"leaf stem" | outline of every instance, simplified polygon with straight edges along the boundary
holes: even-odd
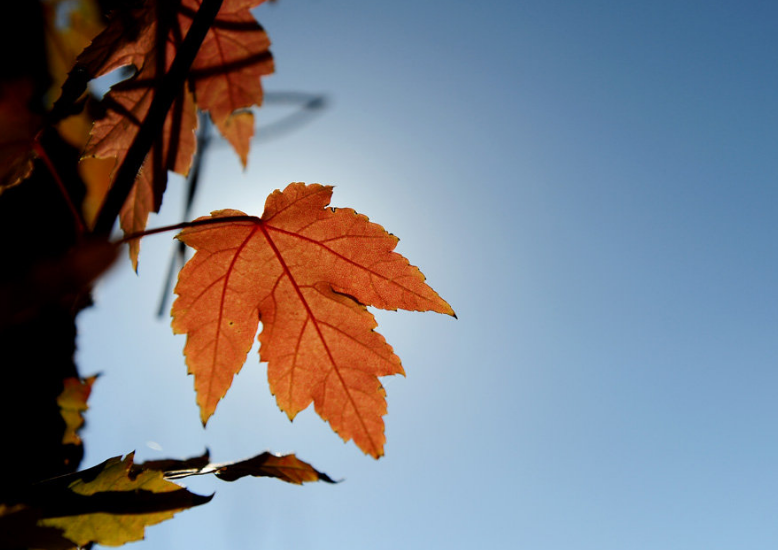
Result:
[[[95,225],[94,232],[99,235],[109,235],[125,201],[133,187],[137,175],[156,137],[162,129],[169,110],[185,83],[192,64],[201,46],[221,7],[223,0],[204,0],[194,18],[192,24],[167,73],[161,78],[148,112],[118,171],[99,213]]]
[[[243,215],[241,216],[228,216],[212,218],[207,218],[195,220],[188,222],[182,222],[177,224],[155,228],[128,234],[118,241],[117,244],[126,243],[133,240],[152,235],[170,231],[208,225],[246,221],[256,224],[261,223],[262,219],[256,216]]]

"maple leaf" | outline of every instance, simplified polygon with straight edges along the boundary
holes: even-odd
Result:
[[[24,492],[22,500],[4,510],[11,515],[26,512],[38,520],[13,527],[12,532],[0,534],[0,546],[6,537],[24,540],[28,534],[36,535],[39,530],[49,528],[57,529],[61,536],[80,547],[92,543],[110,546],[116,546],[144,538],[145,527],[172,518],[175,513],[210,501],[211,497],[199,496],[164,478],[162,472],[154,470],[140,470],[133,468],[133,453],[124,458],[114,457],[90,469],[35,484]]]
[[[270,390],[290,419],[313,402],[317,412],[346,441],[351,439],[366,453],[377,458],[383,454],[384,437],[385,392],[377,377],[404,373],[399,359],[381,335],[374,331],[377,325],[366,305],[393,310],[434,311],[454,316],[452,308],[426,284],[422,273],[394,250],[398,239],[353,210],[328,208],[332,187],[294,183],[269,195],[262,218],[250,218],[235,210],[217,211],[181,232],[177,237],[197,251],[180,273],[172,312],[174,333],[188,334],[184,351],[190,373],[194,375],[198,403],[204,425],[244,364],[261,319],[261,360],[267,362]]]
[[[200,109],[210,112],[214,122],[221,130],[224,121],[235,111],[261,104],[263,95],[260,77],[271,74],[274,69],[273,58],[269,51],[270,42],[266,33],[249,11],[265,0],[224,0],[216,19],[211,26],[193,63],[190,75]],[[79,57],[76,67],[74,80],[96,78],[126,65],[133,65],[140,70],[147,66],[155,51],[157,26],[160,18],[156,14],[157,4],[148,0],[122,16],[114,16],[107,27]],[[169,62],[175,55],[177,46],[190,27],[194,16],[202,4],[202,0],[182,0],[175,15],[175,20],[168,31],[165,55]],[[82,87],[75,83],[70,86]]]
[[[263,97],[260,77],[270,75],[274,70],[274,62],[269,50],[270,42],[266,33],[250,13],[250,9],[260,4],[264,0],[225,0],[217,18],[210,30],[193,64],[191,74],[199,108],[210,113],[213,121],[219,130],[231,143],[245,165],[253,127],[253,116],[246,114],[233,117],[235,111],[261,105]],[[183,0],[181,8],[181,30],[188,28],[187,18],[191,18],[200,4],[199,0]]]
[[[243,110],[262,103],[261,77],[273,73],[273,58],[269,51],[269,38],[248,10],[263,0],[225,0],[194,59],[187,80],[189,85],[183,88],[165,122],[164,127],[121,211],[121,226],[126,234],[143,231],[150,212],[159,212],[169,169],[185,176],[188,172],[196,145],[194,134],[196,126],[195,100],[199,109],[209,112],[215,125],[233,146],[245,167],[254,124],[253,115]],[[103,101],[109,115],[96,121],[84,153],[86,157],[115,158],[117,167],[121,164],[148,111],[159,84],[159,75],[168,70],[202,0],[182,0],[175,13],[169,13],[169,5],[147,1],[123,16],[114,16],[107,27],[80,56],[72,73],[73,79],[63,87],[63,96],[76,96],[90,79],[127,65],[134,65],[138,71],[131,78],[114,86]],[[136,269],[139,246],[137,240],[130,245],[130,254]],[[167,37],[163,46],[159,46],[159,33]]]

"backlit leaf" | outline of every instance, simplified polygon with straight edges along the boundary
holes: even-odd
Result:
[[[143,231],[150,213],[159,211],[166,185],[168,169],[183,175],[188,173],[196,145],[194,134],[197,122],[195,107],[209,112],[215,124],[233,146],[245,167],[253,128],[253,116],[244,110],[262,103],[261,77],[273,73],[273,61],[267,35],[248,10],[263,0],[225,0],[214,23],[209,30],[195,58],[185,86],[166,119],[163,130],[149,154],[121,213],[121,226],[126,234]],[[132,77],[112,87],[103,102],[108,115],[96,121],[84,153],[86,157],[115,158],[117,167],[121,164],[149,109],[159,82],[160,70],[169,68],[200,4],[201,0],[183,0],[174,14],[167,13],[172,5],[147,1],[140,6],[114,15],[106,28],[81,55],[64,90],[71,95],[78,94],[88,79],[103,75],[122,66],[132,65],[137,70]],[[138,240],[130,243],[130,255],[137,268]],[[167,39],[163,48],[156,46],[159,25]]]
[[[117,546],[144,538],[145,527],[156,524],[173,517],[177,512],[209,501],[210,497],[198,496],[165,479],[162,472],[154,470],[133,471],[133,453],[123,459],[114,457],[94,468],[42,484],[36,488],[38,501],[33,507],[39,509],[42,518],[37,525],[62,529],[63,536],[80,546],[93,543],[109,546]]]
[[[332,187],[295,183],[269,196],[262,218],[251,218],[236,210],[222,210],[199,220],[202,224],[183,230],[178,238],[198,251],[180,273],[172,312],[174,333],[187,334],[185,353],[190,373],[195,375],[195,387],[203,424],[208,420],[245,361],[261,319],[261,360],[268,363],[269,384],[279,406],[291,419],[313,402],[317,412],[346,441],[352,439],[364,452],[377,458],[383,454],[385,395],[379,376],[404,373],[399,359],[381,335],[374,331],[377,322],[365,306],[455,314],[449,305],[425,283],[423,274],[394,250],[398,239],[353,210],[328,208]]]
[[[251,134],[245,131],[239,132],[239,140],[230,126],[236,123],[229,120],[231,114],[238,110],[262,104],[263,94],[260,78],[274,72],[274,62],[269,50],[270,42],[266,33],[250,13],[250,9],[260,4],[264,0],[226,0],[215,23],[211,28],[193,65],[192,72],[198,107],[210,113],[213,121],[219,130],[233,145],[245,164],[245,156],[241,151],[248,151]],[[200,0],[183,0],[180,20],[182,30],[189,28],[187,18],[191,18],[200,4]],[[248,121],[244,116],[241,124],[245,126]]]

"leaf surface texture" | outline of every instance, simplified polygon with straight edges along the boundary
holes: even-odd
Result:
[[[375,332],[376,322],[366,305],[392,310],[433,311],[453,315],[451,307],[426,284],[422,273],[394,250],[398,239],[353,210],[328,208],[332,187],[294,183],[269,195],[262,218],[253,218],[235,210],[220,210],[179,234],[178,238],[198,251],[180,273],[172,315],[173,332],[187,335],[185,353],[190,374],[194,374],[197,401],[205,424],[244,363],[261,319],[260,359],[268,363],[268,379],[277,403],[290,419],[313,403],[318,414],[346,441],[353,439],[359,448],[376,458],[382,455],[385,441],[383,416],[386,412],[385,392],[378,377],[404,373],[399,359],[381,335]]]

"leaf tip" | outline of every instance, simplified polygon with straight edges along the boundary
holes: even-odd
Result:
[[[383,445],[377,446],[373,444],[371,449],[362,449],[365,454],[372,457],[373,459],[378,460],[385,455],[384,447]]]
[[[198,506],[210,502],[215,495],[215,491],[209,495],[201,495],[192,493],[192,498],[193,506]]]
[[[434,308],[433,311],[443,314],[448,315],[458,320],[458,317],[453,309],[449,303],[437,294],[438,301],[437,306],[440,306]]]
[[[206,408],[201,407],[200,419],[203,426],[203,428],[205,428],[209,420],[213,414],[213,411],[208,411],[204,409]]]

